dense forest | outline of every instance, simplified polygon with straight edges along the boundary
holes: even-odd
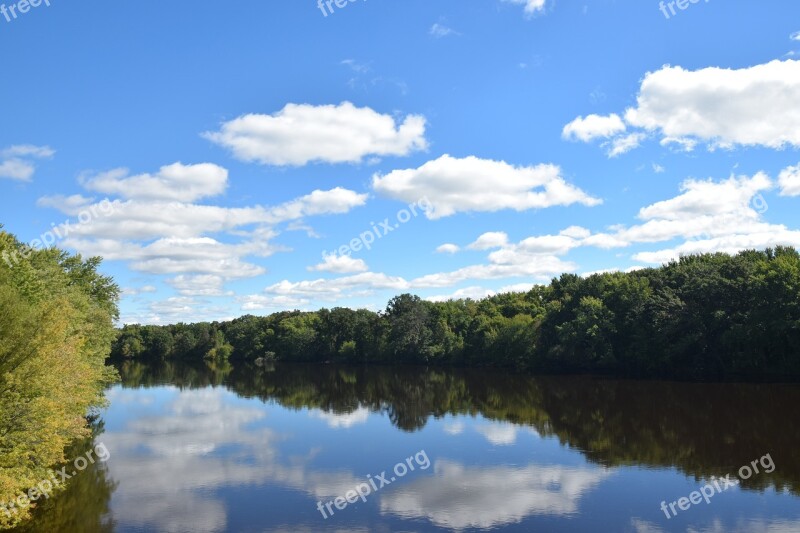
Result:
[[[84,260],[56,249],[35,250],[23,245],[9,234],[0,230],[0,256],[9,259],[0,262],[0,505],[14,500],[50,476],[50,470],[66,460],[71,450],[85,445],[92,433],[92,411],[103,404],[103,390],[118,375],[105,364],[115,333],[114,322],[117,318],[118,289],[111,279],[98,273],[99,258]],[[13,507],[13,512],[0,509],[0,530],[28,519],[32,506]],[[48,503],[39,500],[34,506]]]
[[[411,364],[503,367],[546,373],[583,373],[710,380],[736,377],[754,379],[795,379],[800,376],[800,254],[792,248],[781,247],[762,251],[746,251],[733,256],[720,253],[684,257],[658,268],[583,276],[565,274],[545,286],[534,286],[529,292],[501,294],[478,301],[468,299],[434,303],[406,294],[392,298],[384,312],[338,308],[309,312],[281,312],[266,316],[247,316],[228,322],[151,326],[127,325],[119,331],[112,352],[116,358],[155,361],[205,359],[211,363],[283,361],[296,362],[403,363]]]

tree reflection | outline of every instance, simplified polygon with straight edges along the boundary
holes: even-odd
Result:
[[[32,515],[32,519],[13,531],[19,533],[47,533],[60,532],[109,533],[115,530],[109,507],[111,497],[117,485],[109,476],[105,463],[97,461],[71,478],[64,491],[38,504]],[[76,443],[67,450],[66,456],[72,458],[84,455],[98,443],[102,441],[103,423],[99,418],[92,422],[93,437]]]
[[[407,432],[423,428],[431,416],[480,414],[486,418],[531,426],[542,436],[552,436],[585,455],[589,461],[607,466],[634,465],[662,468],[673,467],[696,478],[737,473],[738,468],[769,453],[777,466],[773,473],[762,473],[742,482],[743,488],[762,489],[771,486],[800,493],[800,429],[778,410],[800,404],[800,388],[792,385],[736,384],[707,384],[618,380],[583,377],[536,377],[472,369],[455,370],[408,367],[364,367],[329,365],[278,364],[267,367],[240,367],[221,370],[206,366],[190,367],[167,363],[152,367],[128,361],[119,369],[126,388],[166,383],[192,388],[222,384],[241,396],[276,402],[291,409],[317,408],[337,414],[349,414],[361,407],[386,414],[395,426]]]

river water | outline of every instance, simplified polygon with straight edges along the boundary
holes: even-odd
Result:
[[[494,371],[321,365],[285,365],[237,368],[127,362],[119,367],[123,381],[106,392],[110,403],[96,423],[96,440],[85,445],[108,451],[107,462],[97,461],[73,476],[68,491],[43,503],[27,531],[124,532],[387,532],[507,531],[512,532],[753,532],[776,533],[800,532],[800,386],[767,384],[693,384],[576,377],[535,377]]]

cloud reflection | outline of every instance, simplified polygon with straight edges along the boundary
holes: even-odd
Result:
[[[315,410],[311,411],[311,416],[326,421],[328,427],[333,429],[348,428],[365,423],[368,419],[370,414],[370,410],[364,407],[360,407],[351,413],[344,413],[338,414],[320,410]]]
[[[122,431],[110,431],[103,435],[103,441],[112,453],[112,459],[107,463],[112,477],[120,483],[112,501],[113,516],[118,523],[135,524],[147,529],[170,532],[209,532],[224,531],[227,526],[227,510],[224,502],[214,496],[214,491],[227,487],[256,486],[271,483],[307,493],[315,499],[330,498],[344,493],[361,481],[348,472],[314,472],[307,467],[313,455],[287,458],[278,456],[277,445],[284,437],[270,428],[253,428],[252,424],[263,420],[268,415],[261,405],[243,404],[231,393],[221,389],[208,388],[203,390],[181,391],[175,399],[162,410],[164,414],[144,416],[130,421]],[[112,394],[114,401],[124,405],[124,397],[137,391],[114,390]],[[173,392],[178,390],[166,386],[162,391]]]
[[[690,526],[685,529],[686,533],[797,533],[800,529],[800,521],[758,519],[739,520],[734,524],[724,524],[721,519],[717,518],[709,525],[702,527]],[[632,519],[632,524],[633,528],[636,533],[664,533],[665,530],[653,523],[638,519]]]
[[[426,518],[438,526],[458,530],[469,528],[487,528],[519,522],[530,515],[570,515],[578,512],[578,503],[582,495],[592,489],[612,473],[602,468],[532,465],[522,468],[506,466],[468,467],[456,462],[442,460],[435,463],[434,476],[416,480],[383,495],[381,501],[381,512],[399,515],[404,518]]]

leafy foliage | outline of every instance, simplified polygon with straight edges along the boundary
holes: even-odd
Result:
[[[113,322],[117,317],[118,288],[111,279],[97,273],[98,259],[83,260],[80,256],[71,256],[56,249],[34,250],[25,247],[8,233],[0,231],[0,255],[14,260],[0,261],[0,502],[10,501],[48,477],[48,469],[65,460],[65,449],[77,440],[89,436],[86,417],[91,408],[102,405],[102,391],[116,376],[115,371],[104,364],[115,335]],[[0,511],[0,529],[11,526],[28,518],[30,507],[10,516]]]
[[[537,286],[526,293],[501,294],[480,301],[464,300],[433,303],[405,293],[392,299],[383,313],[339,308],[314,312],[283,312],[264,317],[246,316],[227,323],[164,326],[127,326],[119,332],[114,348],[115,357],[159,360],[209,357],[251,362],[261,358],[294,361],[364,362],[507,367],[553,373],[593,373],[648,377],[673,377],[696,379],[800,377],[800,254],[789,247],[759,252],[750,250],[737,255],[709,254],[685,257],[659,268],[623,273],[605,273],[584,278],[566,273],[546,286]]]

